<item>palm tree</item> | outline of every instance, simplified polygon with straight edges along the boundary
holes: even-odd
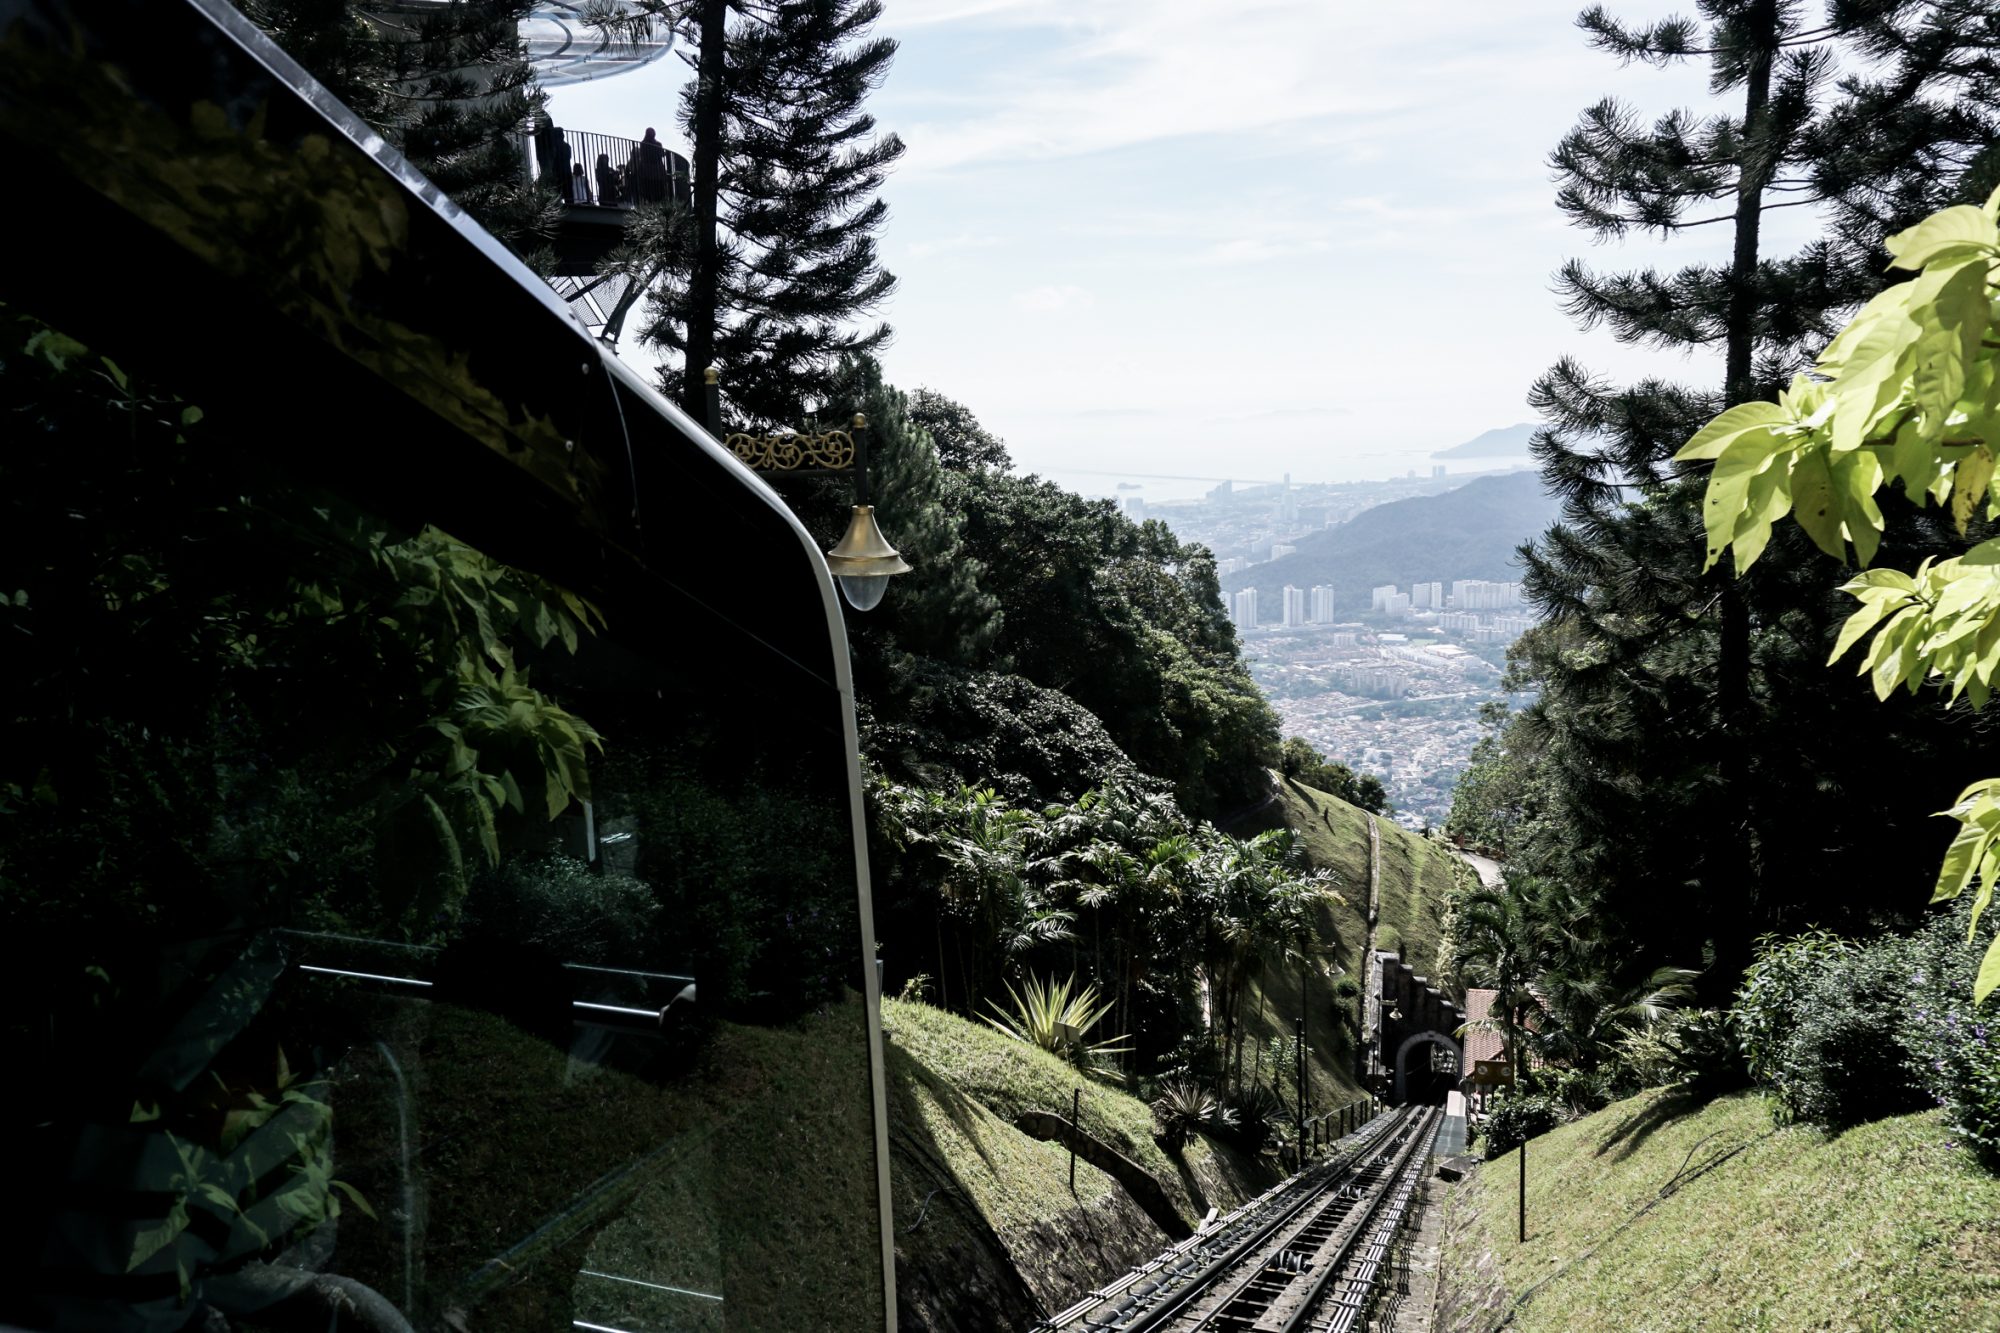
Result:
[[[1458,915],[1459,941],[1457,964],[1461,978],[1496,991],[1492,1012],[1499,1017],[1486,1021],[1498,1025],[1505,1057],[1519,1078],[1526,1078],[1521,1035],[1526,1020],[1539,1006],[1532,982],[1544,972],[1555,955],[1559,934],[1546,912],[1549,893],[1544,883],[1524,876],[1498,888],[1481,888],[1468,896]]]
[[[1472,893],[1459,914],[1461,975],[1497,990],[1494,1008],[1508,1060],[1524,1084],[1533,1084],[1535,1069],[1564,1068],[1587,1074],[1597,1073],[1625,1037],[1693,998],[1693,970],[1662,966],[1639,978],[1631,978],[1586,898],[1551,882],[1524,876],[1500,888]]]

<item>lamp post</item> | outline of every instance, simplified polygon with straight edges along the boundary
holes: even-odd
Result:
[[[826,553],[827,564],[848,603],[857,611],[866,612],[878,605],[887,591],[889,579],[911,569],[880,531],[873,509],[868,478],[865,417],[857,412],[853,418],[855,497],[848,528],[838,543]]]
[[[704,371],[704,399],[709,430],[739,461],[766,478],[829,475],[851,471],[856,489],[847,529],[838,542],[825,553],[827,565],[848,604],[861,613],[880,604],[891,578],[912,570],[882,533],[875,517],[869,483],[866,417],[856,412],[848,430],[829,430],[821,433],[783,432],[765,435],[724,434],[721,418],[718,371],[713,366]]]

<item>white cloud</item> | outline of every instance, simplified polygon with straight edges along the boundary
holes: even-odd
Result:
[[[1331,133],[1352,140],[1357,157],[1380,155],[1384,120],[1420,119],[1446,134],[1469,102],[1509,95],[1531,97],[1548,86],[1548,65],[1575,63],[1574,0],[1532,0],[1508,4],[1476,0],[1434,0],[1421,4],[1381,5],[1315,0],[1091,0],[1087,5],[995,0],[921,0],[891,12],[898,27],[915,26],[912,41],[927,41],[926,28],[1008,29],[1013,41],[984,44],[1001,55],[986,67],[962,71],[956,93],[985,93],[986,112],[976,117],[921,120],[902,129],[911,146],[906,173],[942,171],[990,161],[1085,154],[1142,143],[1286,129],[1321,140]],[[1015,46],[1033,50],[1031,58],[1008,59]]]

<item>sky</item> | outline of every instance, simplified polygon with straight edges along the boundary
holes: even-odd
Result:
[[[1169,477],[1355,481],[1429,470],[1431,452],[1533,416],[1524,400],[1534,378],[1565,353],[1618,380],[1648,373],[1718,380],[1719,360],[1620,346],[1603,332],[1580,333],[1556,305],[1551,276],[1569,256],[1612,269],[1721,258],[1728,227],[1703,227],[1667,243],[1645,236],[1605,245],[1569,226],[1555,207],[1547,155],[1584,108],[1611,94],[1648,113],[1709,105],[1703,70],[1632,67],[1589,49],[1574,22],[1579,0],[887,0],[878,31],[901,44],[891,73],[869,108],[908,148],[887,184],[881,255],[900,288],[881,313],[896,333],[882,360],[892,384],[931,387],[963,402],[1007,441],[1018,465],[1100,493],[1138,476],[1152,499],[1201,486]],[[682,62],[673,56],[633,73],[554,90],[551,114],[564,126],[630,136],[653,124],[670,143]],[[1811,220],[1784,209],[1766,221],[1775,241],[1797,240]],[[1613,6],[1642,21],[1665,6]]]

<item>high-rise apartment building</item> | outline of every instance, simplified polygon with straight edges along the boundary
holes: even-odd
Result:
[[[1411,604],[1415,609],[1439,610],[1443,604],[1443,585],[1436,581],[1413,584],[1411,592]]]
[[[1306,625],[1306,590],[1286,584],[1282,593],[1282,625],[1286,627],[1296,627]]]
[[[1452,586],[1452,601],[1454,609],[1462,611],[1473,610],[1504,610],[1518,607],[1521,603],[1520,587],[1519,583],[1476,580],[1456,580]]]
[[[1232,619],[1239,631],[1253,629],[1258,626],[1258,592],[1254,587],[1240,591],[1233,596],[1231,612]]]
[[[1371,591],[1371,611],[1382,611],[1388,598],[1397,595],[1397,586],[1392,584],[1374,587]]]
[[[1334,589],[1331,584],[1313,586],[1310,593],[1309,622],[1317,624],[1329,624],[1335,621],[1334,598]]]

